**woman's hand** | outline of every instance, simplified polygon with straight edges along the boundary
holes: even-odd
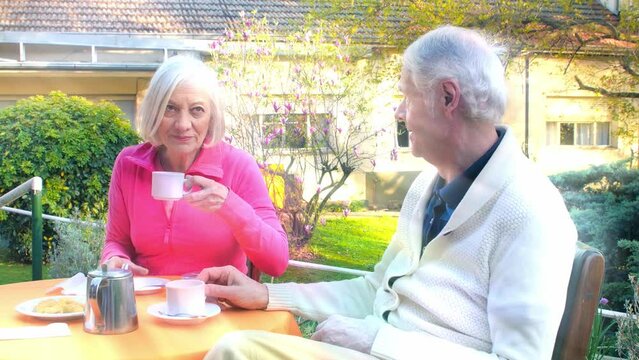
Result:
[[[113,256],[107,260],[104,264],[106,264],[108,269],[121,269],[125,263],[128,265],[128,269],[135,275],[147,275],[149,271],[145,268],[136,264],[129,260],[117,256]]]
[[[246,309],[265,309],[268,304],[268,291],[267,286],[253,280],[232,266],[225,266],[203,269],[197,277],[206,283],[205,290],[206,296],[212,298],[216,298],[221,302]]]
[[[227,187],[211,179],[196,175],[186,175],[186,184],[188,188],[192,188],[196,186],[200,187],[200,190],[189,193],[182,198],[192,205],[204,211],[210,212],[214,212],[221,208],[225,201],[229,191]]]

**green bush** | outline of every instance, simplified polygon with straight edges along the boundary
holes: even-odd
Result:
[[[348,209],[353,212],[362,211],[367,210],[367,200],[353,200],[351,201],[329,201],[325,207],[323,212],[332,212],[341,213],[344,209]]]
[[[58,240],[56,244],[52,255],[49,269],[49,273],[52,278],[63,278],[70,277],[79,272],[86,273],[97,268],[98,266],[104,238],[104,227],[97,224],[88,224],[79,220],[74,220],[70,223],[55,222],[54,228],[58,236]]]
[[[629,273],[639,273],[639,202],[639,169],[629,169],[626,161],[612,164],[593,167],[584,171],[561,173],[550,178],[561,191],[579,234],[579,239],[601,250],[606,260],[605,282],[602,294],[610,300],[610,305],[614,310],[623,311],[626,300],[632,299],[632,290],[627,281]]]
[[[42,203],[44,213],[68,217],[76,208],[81,216],[97,219],[104,219],[106,213],[108,188],[114,159],[122,148],[141,141],[118,106],[106,101],[95,103],[81,97],[71,96],[55,91],[46,96],[35,96],[20,101],[14,106],[0,110],[0,195],[5,193],[34,176],[42,176],[44,183]],[[10,215],[0,211],[0,235],[9,241],[12,256],[16,261],[30,262],[30,219],[24,216]],[[49,221],[44,221],[45,259],[49,254],[56,236]],[[24,209],[30,209],[29,199],[23,196],[11,206]]]

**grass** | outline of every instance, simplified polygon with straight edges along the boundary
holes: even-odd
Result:
[[[392,216],[380,216],[358,217],[351,216],[346,218],[339,217],[328,219],[325,226],[319,225],[305,250],[316,256],[311,260],[304,260],[311,262],[335,266],[369,271],[373,271],[373,266],[379,261],[396,228],[397,218]],[[355,276],[330,272],[289,267],[286,273],[273,281],[277,282],[288,282],[293,281],[302,283],[309,282],[337,280],[351,278]],[[0,247],[0,285],[31,280],[31,265],[16,263],[8,260],[8,249]],[[44,265],[43,270],[43,278],[49,278],[48,266]],[[270,277],[263,276],[262,281],[271,281]]]
[[[32,268],[31,264],[24,264],[18,263],[8,260],[8,249],[4,248],[0,248],[0,285],[19,282],[28,281],[32,280]],[[43,266],[43,277],[48,279],[48,266]]]
[[[371,216],[369,217],[339,217],[327,220],[326,225],[317,227],[311,240],[305,250],[313,254],[316,258],[306,261],[322,264],[368,271],[372,271],[375,264],[379,261],[395,230],[397,223],[397,217],[389,216]],[[276,282],[286,282],[293,281],[301,283],[347,279],[355,276],[324,271],[312,270],[290,267],[284,275],[274,280]],[[270,281],[270,276],[269,278],[262,281]]]

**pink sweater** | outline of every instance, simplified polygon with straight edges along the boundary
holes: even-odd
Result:
[[[115,255],[130,259],[135,263],[148,269],[150,275],[179,275],[190,272],[198,272],[206,267],[232,265],[242,271],[247,272],[246,260],[247,256],[260,270],[273,276],[279,276],[285,271],[288,261],[288,245],[286,233],[282,228],[268,194],[265,183],[255,161],[249,154],[226,143],[221,142],[211,148],[204,148],[186,173],[213,179],[229,188],[229,193],[222,207],[215,213],[204,212],[181,200],[174,202],[169,212],[165,210],[166,202],[151,198],[151,172],[157,170],[155,166],[156,149],[148,143],[128,147],[122,150],[115,161],[109,192],[109,205],[105,244],[102,254],[102,262]]]

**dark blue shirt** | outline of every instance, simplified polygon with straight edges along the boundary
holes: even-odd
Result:
[[[438,176],[434,185],[432,194],[427,204],[425,217],[423,221],[422,238],[422,253],[424,247],[444,228],[458,205],[472,184],[489,160],[499,145],[505,133],[505,129],[497,129],[498,139],[484,154],[460,175],[447,184],[445,180],[440,176]]]

